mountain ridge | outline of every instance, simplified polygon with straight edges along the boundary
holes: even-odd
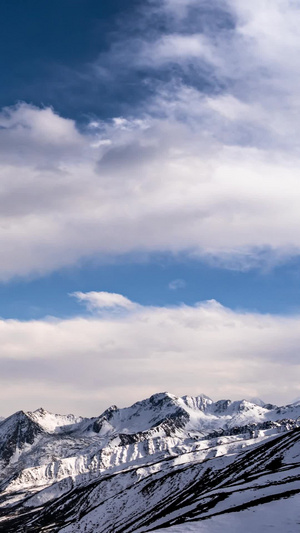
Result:
[[[294,492],[300,487],[300,429],[297,422],[300,412],[300,402],[280,407],[260,402],[221,400],[215,402],[205,395],[179,397],[163,391],[123,409],[113,405],[97,417],[92,418],[53,414],[42,408],[32,412],[19,411],[0,423],[0,531],[6,532],[33,531],[74,532],[80,531],[97,533],[150,531],[150,527],[170,527],[173,521],[180,523],[189,520],[183,495],[187,490],[189,506],[197,508],[197,519],[205,519],[208,500],[210,512],[219,512],[219,496],[228,502],[232,501],[227,494],[229,486],[238,497],[231,484],[242,478],[243,490],[251,500],[253,492],[248,486],[251,477],[257,476],[258,492],[266,483],[267,477],[279,476],[276,483],[270,483],[268,489],[273,494],[277,485],[283,489],[292,483]],[[214,487],[218,487],[218,499],[210,498]],[[196,496],[205,486],[205,496]],[[147,517],[143,516],[145,504],[149,512]],[[117,516],[116,512],[121,513],[123,524]],[[221,506],[221,513],[228,512]]]

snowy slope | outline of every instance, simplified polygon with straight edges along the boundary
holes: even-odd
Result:
[[[93,532],[145,532],[154,528],[171,526],[197,520],[212,520],[213,516],[258,505],[276,498],[288,497],[300,491],[300,430],[296,421],[300,414],[300,403],[279,407],[259,402],[221,400],[216,402],[205,396],[179,398],[169,393],[159,393],[122,410],[113,406],[96,418],[54,415],[42,409],[32,412],[18,412],[0,423],[0,532],[26,532],[49,531],[67,533],[78,531]]]
[[[282,499],[258,505],[254,507],[237,512],[228,513],[219,515],[206,520],[191,522],[186,522],[180,525],[156,529],[154,533],[247,533],[271,531],[274,533],[297,533],[300,529],[300,496],[296,495],[286,499]]]

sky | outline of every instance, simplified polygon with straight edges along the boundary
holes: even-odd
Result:
[[[258,398],[281,405],[300,397],[300,186],[300,98],[299,94],[300,6],[295,0],[254,0],[250,3],[233,0],[50,0],[11,0],[0,5],[0,221],[0,414],[5,416],[19,409],[34,410],[42,406],[51,411],[96,416],[113,403],[122,407],[160,391],[194,395],[204,393],[215,399]]]

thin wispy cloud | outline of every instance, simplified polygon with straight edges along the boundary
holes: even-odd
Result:
[[[174,279],[176,280],[172,280],[168,285],[169,289],[171,290],[175,290],[182,289],[186,287],[186,283],[185,280],[181,279]]]

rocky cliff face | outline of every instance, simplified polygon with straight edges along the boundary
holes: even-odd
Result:
[[[18,412],[0,423],[0,531],[7,533],[51,531],[65,533],[77,532],[104,533],[146,532],[158,527],[165,527],[207,517],[297,493],[300,489],[300,431],[296,421],[300,413],[300,403],[280,407],[244,401],[234,402],[227,400],[213,401],[205,396],[179,398],[167,393],[161,393],[123,409],[113,406],[96,418],[54,415],[42,409],[30,413]]]

